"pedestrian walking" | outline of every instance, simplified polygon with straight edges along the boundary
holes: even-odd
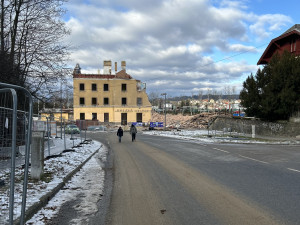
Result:
[[[132,137],[132,142],[135,141],[136,137],[137,130],[135,126],[133,125],[135,124],[132,124],[130,129],[130,133]]]
[[[119,127],[118,132],[117,130],[117,135],[119,138],[119,142],[121,142],[121,139],[123,135],[123,131],[122,127]]]

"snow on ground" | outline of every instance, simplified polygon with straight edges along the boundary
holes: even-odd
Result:
[[[83,167],[65,186],[62,190],[58,192],[52,200],[41,210],[30,219],[26,224],[31,225],[31,224],[42,225],[47,224],[47,221],[51,221],[51,217],[52,218],[57,215],[61,207],[64,202],[72,200],[76,200],[76,207],[69,209],[77,211],[78,216],[71,221],[70,224],[83,224],[88,223],[89,217],[94,214],[98,211],[97,203],[101,198],[103,192],[104,172],[101,164],[105,158],[105,154],[103,154],[107,149],[103,149],[104,151],[98,153],[87,162]]]
[[[279,140],[268,138],[251,138],[249,135],[241,134],[234,132],[213,131],[203,130],[178,130],[180,131],[174,130],[170,131],[156,130],[150,131],[144,131],[143,134],[152,135],[171,137],[180,139],[191,140],[197,142],[199,141],[209,143],[246,143],[267,144],[265,143],[272,144],[300,144],[300,141],[292,140],[285,140],[283,139]]]
[[[81,147],[74,148],[75,152],[66,152],[62,153],[64,143],[63,143],[61,139],[53,139],[53,143],[51,148],[50,155],[61,153],[60,157],[51,158],[45,161],[44,172],[47,176],[46,179],[36,182],[29,180],[27,194],[26,210],[31,206],[39,201],[39,200],[45,193],[49,192],[60,183],[62,182],[65,177],[99,149],[99,152],[86,164],[85,168],[80,171],[67,186],[65,189],[75,190],[79,190],[83,184],[89,191],[86,197],[87,202],[83,203],[89,206],[88,210],[94,210],[96,206],[92,209],[94,196],[96,191],[92,187],[96,187],[97,193],[102,190],[103,186],[104,173],[102,169],[101,163],[105,161],[107,150],[100,142],[92,141],[90,143],[81,145]],[[8,168],[0,171],[0,176],[1,180],[4,180],[7,185],[0,188],[0,212],[1,210],[0,224],[8,224],[9,216],[9,185],[10,167],[6,167]],[[15,172],[16,179],[15,188],[14,215],[14,219],[18,218],[21,213],[21,209],[23,185],[24,170],[21,165],[17,165]],[[55,201],[55,207],[49,207],[52,208],[59,208],[62,203],[71,196],[76,197],[74,190],[72,194],[68,193],[64,196],[62,196]],[[79,175],[84,176],[85,171],[90,171],[94,177],[93,179],[89,178],[83,182]],[[68,147],[79,144],[82,140],[78,139],[74,140],[66,139]],[[48,215],[53,213],[52,210],[44,213]],[[45,155],[48,156],[48,150],[45,148]],[[79,188],[72,188],[73,183]],[[94,180],[97,184],[93,184]]]

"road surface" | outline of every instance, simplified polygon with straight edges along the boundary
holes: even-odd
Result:
[[[228,224],[300,224],[300,153],[299,146],[224,144],[207,144],[156,136],[142,135],[138,133],[136,142],[131,141],[129,134],[125,132],[122,143],[118,143],[117,135],[113,133],[90,134],[93,139],[97,139],[109,146],[113,156],[113,185],[110,203],[105,221],[106,225],[142,225],[177,224],[196,225],[203,224],[207,225]],[[95,217],[93,221],[98,221]]]

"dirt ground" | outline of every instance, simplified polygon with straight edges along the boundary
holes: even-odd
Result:
[[[166,115],[166,119],[167,127],[172,128],[193,129],[203,129],[207,128],[209,122],[213,121],[218,115],[219,114],[211,113],[203,113],[199,114],[193,115],[188,115],[176,114],[178,115],[168,114]],[[165,120],[165,116],[164,114],[160,114],[156,112],[152,112],[152,121],[155,122],[164,122]]]

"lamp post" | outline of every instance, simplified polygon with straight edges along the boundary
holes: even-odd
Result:
[[[165,96],[165,102],[164,107],[165,119],[165,123],[164,130],[166,130],[166,97],[167,93],[163,93],[160,95]]]
[[[62,116],[62,107],[63,109],[62,104],[62,81],[63,77],[62,76],[62,72],[61,75],[61,79],[60,88],[60,92],[61,96],[59,97],[61,98],[60,101],[61,99],[60,104],[60,128],[61,140],[62,138],[62,119],[63,121]]]

